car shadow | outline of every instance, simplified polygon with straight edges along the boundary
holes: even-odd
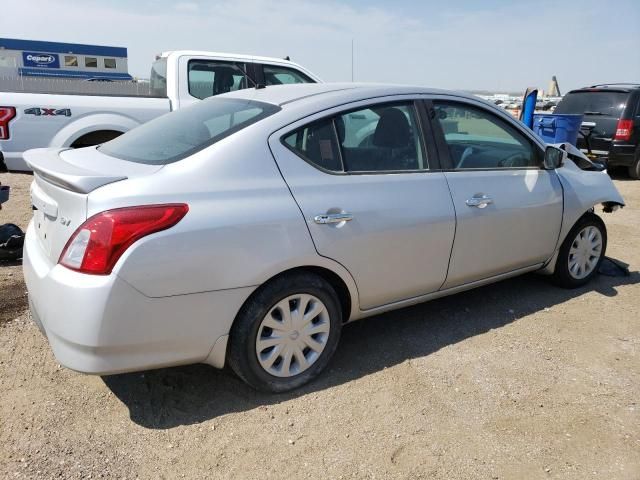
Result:
[[[433,301],[376,316],[365,320],[346,325],[337,351],[327,370],[311,383],[293,392],[285,394],[272,394],[257,392],[249,387],[227,370],[218,370],[205,364],[102,377],[106,385],[128,408],[131,420],[145,428],[162,429],[199,423],[230,413],[249,410],[265,405],[275,404],[348,382],[414,358],[422,357],[466,339],[509,324],[527,315],[547,309],[591,291],[610,297],[616,296],[618,286],[640,283],[640,272],[633,272],[628,276],[608,277],[600,274],[587,286],[574,290],[566,290],[553,286],[543,277],[533,274],[519,277]]]

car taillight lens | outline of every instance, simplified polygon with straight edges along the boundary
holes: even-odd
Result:
[[[136,206],[105,211],[91,217],[79,227],[70,238],[62,252],[58,263],[68,268],[84,273],[100,275],[105,275],[109,274],[120,257],[134,242],[150,234],[170,228],[178,223],[188,212],[188,204],[168,204],[162,205]]]
[[[9,123],[16,115],[16,111],[14,107],[0,107],[0,140],[4,140],[9,139]]]
[[[633,126],[633,120],[622,120],[621,118],[618,122],[615,135],[614,140],[622,140],[626,141],[630,140],[632,134]]]

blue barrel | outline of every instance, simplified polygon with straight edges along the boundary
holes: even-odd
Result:
[[[533,131],[543,139],[547,143],[556,143],[567,142],[576,145],[577,140],[583,117],[581,114],[535,114],[533,117]]]

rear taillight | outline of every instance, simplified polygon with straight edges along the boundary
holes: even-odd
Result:
[[[616,132],[613,140],[622,140],[627,141],[631,139],[632,132],[633,128],[633,120],[619,120],[616,128]]]
[[[9,139],[9,123],[16,115],[16,111],[14,107],[0,107],[0,140],[5,140]]]
[[[91,217],[76,230],[67,243],[59,259],[59,263],[68,268],[84,273],[100,275],[109,274],[120,257],[134,242],[150,234],[170,228],[178,223],[188,212],[188,204],[168,204],[162,205],[136,206],[105,211]]]

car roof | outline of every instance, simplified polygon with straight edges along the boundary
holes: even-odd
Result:
[[[225,94],[220,97],[245,99],[270,103],[282,107],[293,104],[300,106],[307,103],[311,104],[329,100],[337,105],[360,100],[385,96],[420,94],[452,94],[478,100],[475,96],[463,93],[415,86],[361,83],[309,83],[305,84],[293,84],[272,86],[239,90]]]
[[[593,85],[588,87],[584,87],[577,89],[571,90],[568,94],[574,93],[593,92],[615,92],[628,93],[640,89],[640,84],[626,83],[613,83],[611,84],[603,84]]]
[[[194,50],[174,50],[170,51],[164,51],[159,54],[161,58],[173,56],[213,57],[216,58],[243,60],[253,62],[267,63],[271,64],[288,65],[296,67],[301,66],[293,61],[281,58],[251,55],[223,52],[218,52]]]

